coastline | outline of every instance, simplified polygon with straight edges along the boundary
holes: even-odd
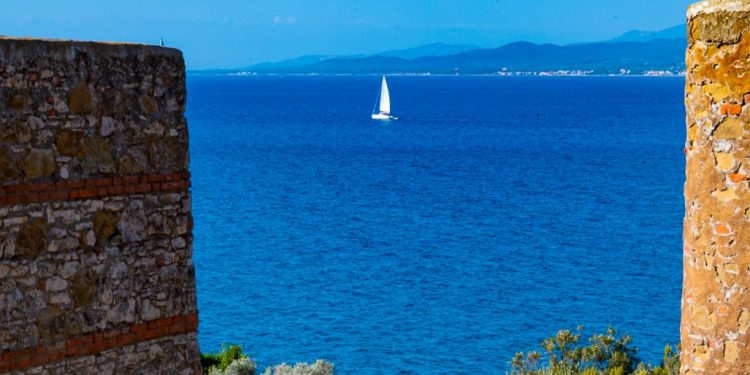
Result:
[[[591,77],[650,78],[685,78],[686,74],[683,72],[676,74],[660,74],[656,75],[652,74],[426,74],[404,73],[372,73],[364,74],[342,73],[333,74],[329,73],[205,73],[188,71],[186,76],[223,77],[328,77],[379,77],[384,75],[390,77],[488,77],[511,78],[549,78],[572,77]]]

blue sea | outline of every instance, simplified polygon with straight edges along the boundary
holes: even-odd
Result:
[[[369,119],[379,89],[380,77],[317,76],[291,77],[188,77],[188,108],[195,231],[194,247],[200,316],[199,339],[202,352],[218,351],[223,343],[241,343],[263,368],[274,363],[326,359],[335,363],[339,374],[504,374],[515,351],[541,350],[539,341],[561,329],[584,325],[590,334],[610,325],[633,336],[641,358],[658,363],[665,344],[679,342],[684,162],[683,78],[550,77],[546,78],[470,77],[389,77],[393,111],[400,121],[378,122]]]

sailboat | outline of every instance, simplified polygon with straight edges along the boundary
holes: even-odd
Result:
[[[372,119],[377,120],[397,120],[398,118],[391,115],[390,110],[391,111],[389,90],[387,84],[385,76],[382,77],[381,89],[379,95],[379,100],[376,100],[375,108],[373,110]]]

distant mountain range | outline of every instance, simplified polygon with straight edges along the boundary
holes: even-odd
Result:
[[[634,30],[626,33],[610,41],[611,42],[646,42],[658,39],[686,39],[686,25],[679,25],[664,30],[652,32],[646,31]]]
[[[429,56],[445,56],[462,53],[473,50],[480,49],[480,47],[472,45],[453,45],[442,43],[435,43],[412,48],[387,51],[375,54],[375,56],[394,57],[404,59],[414,59]]]
[[[686,25],[682,25],[654,32],[631,31],[609,41],[571,45],[537,44],[525,42],[515,42],[496,48],[480,48],[469,45],[451,45],[438,43],[407,49],[388,51],[370,55],[340,56],[313,55],[277,62],[259,64],[239,69],[198,71],[189,72],[195,74],[484,74],[507,75],[577,75],[600,74],[675,75],[684,71],[684,52],[686,45]]]

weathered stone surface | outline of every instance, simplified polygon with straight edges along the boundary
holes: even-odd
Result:
[[[177,50],[118,44],[102,45],[5,39],[0,37],[0,82],[4,83],[0,95],[0,108],[9,112],[0,117],[0,175],[0,184],[47,178],[70,180],[96,178],[104,175],[154,173],[187,169],[187,128],[183,113],[186,99],[184,66],[181,54]],[[52,151],[51,159],[58,165],[51,171],[51,163],[39,164],[36,155],[26,163],[22,160],[32,149]],[[46,67],[20,76],[16,67],[26,64],[31,58]],[[28,164],[31,174],[20,173],[24,164]],[[14,66],[8,70],[1,66]],[[44,162],[51,160],[45,155]]]
[[[744,130],[742,122],[738,119],[734,118],[726,118],[725,121],[718,125],[713,135],[717,139],[730,139],[739,138],[743,136]]]
[[[143,172],[149,168],[149,164],[145,153],[139,150],[129,150],[119,159],[119,168],[122,174],[138,174]]]
[[[46,230],[44,220],[40,219],[32,219],[21,225],[16,240],[16,255],[27,258],[33,258],[39,255],[46,247]]]
[[[95,271],[91,269],[82,270],[74,275],[71,281],[71,285],[70,292],[73,299],[77,305],[87,305],[91,303],[98,292],[98,277]]]
[[[58,132],[56,142],[57,150],[61,155],[71,157],[79,157],[83,156],[85,151],[83,143],[84,134],[79,131],[74,131],[63,129]]]
[[[196,334],[183,334],[172,337],[147,341],[142,343],[127,345],[104,351],[96,355],[88,355],[49,365],[30,368],[23,374],[41,374],[60,375],[75,374],[90,375],[113,374],[158,374],[181,375],[196,375],[195,370],[190,367],[194,358],[199,358],[200,354],[195,343],[197,339]]]
[[[130,242],[136,242],[144,239],[147,234],[146,231],[147,221],[144,209],[140,202],[132,202],[128,208],[123,212],[117,224],[118,231],[120,232],[124,240]]]
[[[188,138],[183,112],[186,98],[184,64],[179,50],[133,45],[9,39],[0,36],[0,183],[4,200],[0,204],[0,353],[0,373],[4,372],[8,361],[22,360],[15,354],[30,350],[49,362],[43,366],[20,369],[20,373],[47,374],[97,374],[101,373],[194,374],[198,361],[196,333],[183,334],[195,329],[197,310],[192,256],[191,201],[186,182]],[[67,346],[78,338],[119,333],[112,350],[89,343],[99,354],[75,350],[58,359],[38,350]],[[170,322],[174,316],[173,326],[157,327],[148,335],[133,336],[156,321]]]
[[[28,142],[31,140],[32,134],[30,126],[25,122],[21,122],[15,121],[9,124],[0,124],[0,141],[5,142]]]
[[[86,169],[89,174],[108,173],[113,173],[115,170],[115,163],[112,154],[112,147],[111,143],[102,138],[95,137],[93,138],[87,138],[84,145],[85,153],[84,164]]]
[[[38,321],[37,327],[40,334],[44,341],[49,342],[57,341],[67,337],[74,336],[80,333],[80,327],[77,321],[63,310],[54,306],[49,306],[42,313]]]
[[[94,97],[91,88],[84,82],[80,82],[70,92],[68,108],[75,114],[83,115],[91,113],[94,111],[95,107]]]
[[[153,114],[158,111],[158,104],[156,100],[149,95],[145,94],[140,97],[139,102],[143,110],[144,111],[148,114]]]
[[[750,69],[750,1],[712,0],[698,3],[689,9],[687,64],[685,95],[687,118],[685,205],[683,261],[684,272],[681,333],[681,373],[686,374],[750,374],[750,314],[747,309],[750,304],[750,254],[746,250],[750,242],[750,188],[747,181],[750,170],[749,102],[750,82],[747,78]]]
[[[67,289],[68,285],[67,281],[57,276],[49,278],[45,281],[45,286],[47,291],[56,292],[63,291]]]
[[[39,149],[31,149],[22,161],[21,164],[21,168],[25,177],[29,179],[35,179],[44,177],[48,177],[54,174],[56,170],[56,166],[53,153],[51,150]]]
[[[194,278],[191,256],[191,233],[185,229],[189,220],[190,202],[188,191],[134,196],[119,196],[98,200],[86,200],[0,207],[6,215],[0,230],[0,250],[6,233],[20,235],[11,237],[11,258],[19,261],[6,262],[4,255],[0,257],[0,264],[10,268],[6,272],[19,288],[19,298],[7,318],[14,322],[29,322],[40,329],[39,335],[25,336],[0,336],[0,346],[15,349],[38,345],[48,338],[54,338],[67,332],[68,324],[45,315],[45,324],[36,324],[46,306],[53,305],[63,309],[78,322],[82,332],[117,329],[125,325],[158,318],[194,313],[196,308]],[[33,277],[40,281],[27,285],[20,282]],[[31,260],[38,270],[32,271],[26,264]],[[85,244],[95,244],[96,251],[86,248]],[[42,216],[28,219],[24,215]]]
[[[14,180],[19,177],[19,171],[15,161],[10,155],[10,153],[5,149],[0,147],[0,180],[5,179]]]
[[[113,133],[113,132],[115,128],[115,123],[114,121],[111,117],[105,116],[101,118],[100,129],[100,134],[102,137],[106,137]]]
[[[8,108],[15,109],[21,109],[25,107],[30,103],[30,99],[26,96],[21,94],[8,94],[6,104]]]
[[[97,213],[94,219],[93,224],[96,241],[97,244],[103,245],[108,243],[110,239],[117,231],[117,223],[118,219],[116,213],[105,210]]]
[[[175,137],[164,136],[166,137],[151,136],[148,140],[148,155],[152,166],[158,170],[179,170],[184,168],[184,158],[187,152],[182,147],[182,143]]]
[[[750,20],[747,13],[739,13],[723,11],[707,13],[698,15],[690,25],[689,33],[692,39],[720,45],[725,44],[737,44],[740,40],[750,29]]]

